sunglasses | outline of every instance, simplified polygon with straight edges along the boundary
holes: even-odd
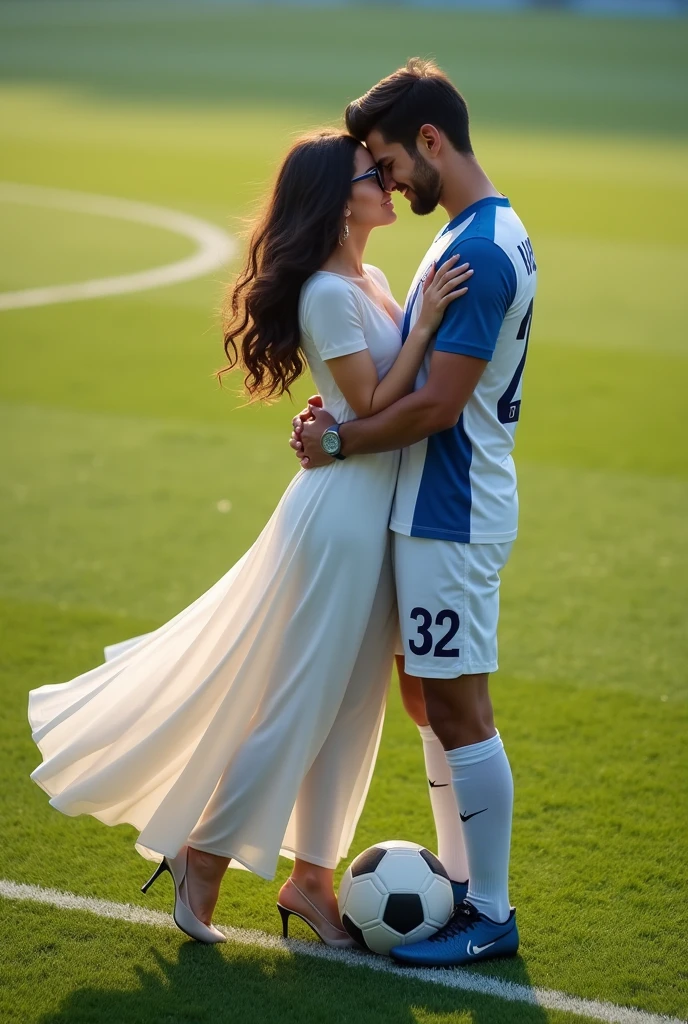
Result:
[[[373,166],[366,172],[350,180],[352,184],[358,182],[369,179],[374,178],[380,188],[383,192],[387,191],[381,172],[377,166]]]

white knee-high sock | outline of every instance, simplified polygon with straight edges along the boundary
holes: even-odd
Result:
[[[511,769],[498,731],[495,736],[485,741],[447,751],[445,756],[449,766],[458,807],[460,811],[469,869],[469,887],[467,899],[482,913],[498,922],[506,921],[510,913],[508,890],[508,875],[513,805],[513,782]]]
[[[468,864],[462,832],[462,827],[453,786],[451,771],[442,745],[430,726],[417,726],[422,739],[428,783],[430,788],[430,800],[434,818],[438,847],[438,857],[452,880],[464,883],[468,878]]]

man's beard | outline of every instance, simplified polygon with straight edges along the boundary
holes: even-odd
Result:
[[[418,215],[426,215],[432,213],[438,205],[441,197],[441,178],[439,172],[419,155],[414,154],[414,174],[409,184],[415,196],[410,200],[410,205],[413,212]]]

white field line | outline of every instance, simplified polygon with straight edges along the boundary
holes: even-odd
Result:
[[[221,228],[193,216],[177,211],[125,199],[10,182],[0,182],[0,201],[63,209],[145,224],[165,229],[188,238],[197,243],[196,251],[180,261],[136,273],[65,284],[0,293],[0,310],[5,310],[76,301],[136,292],[173,284],[205,275],[226,263],[236,250],[235,241]]]
[[[319,943],[280,938],[260,931],[220,926],[230,941],[275,952],[302,954],[349,967],[358,967],[445,987],[472,992],[512,1002],[523,1003],[571,1013],[586,1018],[614,1024],[688,1024],[682,1020],[600,1001],[578,998],[561,992],[522,985],[460,969],[442,970],[397,967],[387,959],[353,951],[335,950]],[[85,911],[101,917],[164,928],[176,928],[171,915],[128,904],[123,904],[0,879],[0,898],[37,902],[67,910]]]

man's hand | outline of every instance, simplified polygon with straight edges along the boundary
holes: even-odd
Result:
[[[332,463],[332,458],[323,451],[320,445],[320,439],[326,429],[336,423],[335,419],[321,407],[322,400],[317,396],[318,404],[312,404],[313,400],[309,401],[309,407],[294,418],[290,444],[304,469],[318,468]]]

